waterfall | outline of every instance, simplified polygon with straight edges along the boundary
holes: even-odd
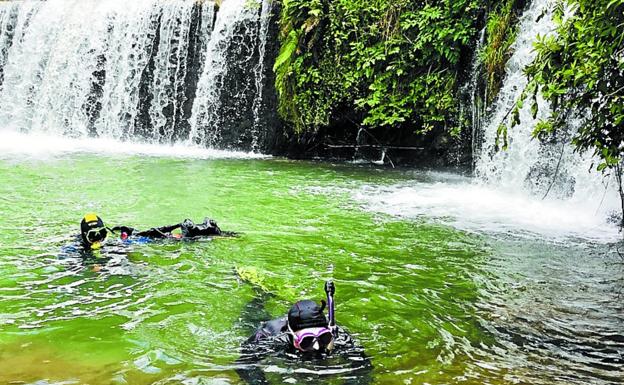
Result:
[[[415,178],[388,185],[365,185],[353,194],[353,198],[365,209],[398,217],[438,222],[467,232],[522,239],[546,239],[561,242],[577,239],[608,243],[621,240],[621,234],[614,221],[609,221],[609,216],[620,211],[618,196],[614,181],[610,181],[590,167],[595,160],[588,156],[582,157],[573,152],[569,137],[579,125],[580,119],[571,116],[568,132],[542,143],[530,137],[535,125],[528,101],[521,113],[521,124],[509,130],[509,150],[495,151],[496,132],[501,123],[507,123],[506,114],[516,103],[528,81],[522,71],[536,56],[532,46],[538,36],[555,32],[550,16],[551,3],[547,0],[533,0],[519,21],[517,39],[513,47],[514,53],[508,62],[502,88],[495,102],[486,113],[485,119],[479,120],[480,114],[473,114],[476,167],[476,178],[465,178],[456,174],[436,171],[413,172]],[[472,66],[472,81],[462,94],[467,101],[472,100],[474,109],[482,111],[477,103],[479,90],[471,87],[480,87],[478,62]],[[543,100],[539,100],[540,118],[548,115],[549,107]],[[463,112],[470,112],[470,106],[464,106]],[[482,132],[478,132],[480,123],[484,122]]]
[[[229,123],[233,120],[240,124],[249,108],[249,96],[253,95],[252,78],[254,62],[257,58],[256,47],[255,30],[240,30],[240,24],[234,21],[241,20],[252,22],[258,18],[258,10],[249,6],[247,0],[229,0],[222,3],[219,16],[206,51],[206,61],[198,84],[196,100],[191,119],[191,132],[189,137],[192,142],[213,146],[219,143],[226,131],[237,129]]]
[[[252,149],[257,152],[259,145],[258,141],[261,130],[262,120],[261,122],[264,94],[264,72],[266,68],[265,64],[266,58],[266,45],[268,37],[269,27],[271,13],[271,3],[268,1],[263,1],[260,19],[259,40],[259,59],[255,68],[255,83],[256,95],[253,104],[253,114],[254,118],[252,131],[253,135]]]
[[[256,144],[260,129],[252,126],[258,119],[260,98],[265,80],[263,74],[264,41],[267,37],[266,19],[271,7],[270,0],[224,0],[218,3],[208,0],[57,0],[35,1],[0,2],[0,129],[67,136],[75,138],[93,137],[153,143],[188,143],[250,150]]]
[[[590,207],[605,214],[617,210],[615,183],[594,170],[597,162],[590,156],[582,156],[574,152],[570,142],[571,136],[579,124],[579,120],[571,115],[567,131],[544,142],[533,139],[531,135],[537,121],[548,116],[550,108],[547,102],[538,98],[539,110],[537,118],[533,119],[530,109],[531,101],[527,100],[520,112],[521,124],[509,129],[508,136],[509,149],[505,151],[497,151],[495,142],[498,128],[501,124],[510,124],[510,111],[515,105],[528,81],[522,70],[537,57],[532,45],[537,37],[554,33],[554,26],[550,15],[552,3],[550,0],[534,0],[519,21],[519,30],[517,39],[512,48],[514,52],[507,64],[504,83],[483,130],[480,154],[476,154],[476,176],[483,182],[504,190],[516,192],[521,191],[542,199],[571,201]]]
[[[473,158],[473,162],[472,167],[474,171],[474,154],[478,153],[481,142],[481,138],[484,115],[484,99],[483,101],[481,90],[486,88],[483,83],[483,66],[479,54],[485,42],[486,27],[484,26],[479,34],[479,38],[476,43],[470,69],[470,74],[469,81],[464,84],[460,91],[461,100],[460,107],[460,121],[464,120],[465,115],[469,114],[471,126],[471,130],[470,141]]]

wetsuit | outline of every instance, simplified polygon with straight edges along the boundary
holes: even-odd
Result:
[[[81,235],[75,235],[73,243],[61,247],[61,251],[59,255],[60,258],[64,258],[73,257],[79,256],[85,259],[90,259],[94,258],[94,254],[92,249],[83,241]]]
[[[171,232],[181,227],[181,223],[172,225],[152,228],[144,231],[139,231],[131,227],[123,226],[119,226],[113,227],[112,231],[121,233],[121,239],[126,243],[147,243],[155,239],[173,238]]]
[[[144,231],[138,231],[132,227],[122,226],[117,226],[112,229],[114,232],[119,231],[124,235],[123,240],[127,237],[150,239],[175,238],[170,233],[178,228],[182,230],[182,237],[186,238],[190,238],[202,236],[225,235],[218,226],[216,222],[208,218],[205,218],[203,224],[195,225],[191,220],[187,219],[180,223],[172,225],[152,228]]]
[[[126,226],[115,226],[112,231],[121,235],[121,245],[107,245],[106,249],[113,252],[113,254],[123,254],[123,249],[118,246],[132,244],[142,244],[149,243],[156,239],[179,239],[170,233],[178,228],[182,230],[181,238],[194,238],[203,236],[226,235],[231,236],[237,234],[232,232],[223,232],[217,225],[215,221],[206,217],[202,224],[196,225],[189,219],[177,224],[152,228],[143,231],[139,231],[134,228]],[[61,248],[60,258],[69,257],[78,255],[84,258],[92,258],[93,253],[90,246],[81,235],[77,235],[74,242]]]
[[[236,362],[237,366],[236,371],[243,380],[249,384],[262,384],[303,383],[308,382],[312,379],[319,381],[323,380],[341,378],[343,384],[370,384],[372,380],[372,364],[364,352],[363,348],[355,343],[347,331],[340,327],[337,328],[333,351],[329,354],[316,352],[301,352],[295,349],[287,332],[287,318],[283,317],[265,322],[242,344],[240,357]],[[258,305],[263,306],[262,301],[255,300],[245,308],[242,319],[245,323],[263,313],[264,309],[259,309]]]

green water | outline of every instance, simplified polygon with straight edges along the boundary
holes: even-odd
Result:
[[[558,280],[549,281],[551,265],[544,267],[543,257],[552,258],[562,270],[594,248],[598,257],[580,274],[596,280],[588,301],[598,301],[605,289],[619,286],[618,275],[603,266],[618,260],[607,246],[547,244],[540,241],[521,242],[465,233],[427,220],[401,220],[367,212],[351,196],[362,185],[390,185],[412,179],[414,173],[357,166],[270,160],[181,160],[130,156],[69,155],[52,160],[0,160],[0,383],[177,384],[242,383],[235,371],[240,345],[254,325],[252,321],[240,318],[246,305],[257,296],[251,285],[237,278],[236,267],[255,272],[266,288],[276,294],[266,306],[273,317],[283,316],[292,303],[300,298],[323,299],[323,280],[332,279],[336,282],[337,319],[365,349],[373,364],[374,384],[447,383],[491,384],[553,382],[543,373],[585,370],[575,378],[556,377],[563,383],[581,383],[588,378],[601,383],[616,383],[617,369],[596,368],[580,358],[562,356],[557,349],[530,344],[538,336],[533,323],[515,319],[538,298],[556,298],[569,289]],[[179,222],[186,217],[200,222],[206,215],[217,220],[222,229],[239,232],[241,236],[193,242],[164,242],[131,246],[121,255],[113,246],[103,248],[101,262],[62,257],[60,249],[70,243],[85,212],[97,212],[109,226],[121,224],[142,228]],[[304,375],[288,372],[269,376],[276,382],[341,383],[350,375],[321,372]],[[623,308],[614,304],[615,318],[605,321],[603,337],[624,322],[617,314]],[[548,326],[560,319],[547,312],[558,304],[536,305]],[[615,337],[607,355],[624,351]]]

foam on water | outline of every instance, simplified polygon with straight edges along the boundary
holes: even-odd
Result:
[[[72,138],[42,134],[25,134],[0,130],[0,158],[11,158],[25,155],[30,157],[41,158],[72,153],[78,153],[82,152],[102,154],[114,154],[141,155],[159,157],[200,159],[257,159],[268,158],[268,156],[257,153],[211,149],[197,146],[179,145],[167,145],[133,142],[125,142],[113,139],[99,138]]]
[[[618,211],[614,196],[596,197],[594,201],[542,199],[528,195],[522,191],[503,190],[475,182],[467,178],[462,180],[455,178],[434,182],[410,182],[406,184],[383,187],[365,186],[353,194],[356,200],[363,203],[366,209],[395,216],[413,219],[422,217],[447,224],[464,231],[492,234],[511,234],[521,236],[532,236],[537,235],[550,239],[560,240],[572,238],[578,238],[600,242],[612,242],[621,238],[617,225],[605,220],[609,215]]]

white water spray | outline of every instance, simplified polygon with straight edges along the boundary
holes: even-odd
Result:
[[[258,47],[263,47],[267,28],[259,19],[265,20],[270,1],[223,0],[217,13],[214,1],[178,0],[62,0],[32,1],[0,2],[0,129],[20,132],[43,133],[74,137],[94,136],[119,140],[155,143],[189,143],[217,146],[221,121],[232,120],[232,116],[222,116],[224,108],[223,88],[232,84],[224,84],[223,79],[231,68],[239,68],[242,62],[247,63],[249,79],[243,82],[254,83],[253,76],[262,76],[262,71],[254,71],[258,66]],[[230,94],[246,96],[249,90],[242,83],[239,89],[227,90]],[[255,79],[255,84],[262,84],[264,79]]]
[[[523,108],[520,115],[521,125],[509,130],[508,138],[509,142],[509,151],[497,151],[496,146],[497,130],[501,124],[509,125],[510,112],[514,107],[528,81],[523,71],[525,67],[533,61],[536,55],[533,45],[538,36],[544,36],[553,33],[553,25],[550,19],[549,8],[549,0],[534,0],[519,22],[519,31],[515,42],[511,48],[514,53],[507,63],[504,81],[503,85],[492,109],[494,111],[484,128],[481,154],[475,153],[476,163],[476,173],[482,179],[492,184],[508,186],[513,189],[522,188],[525,180],[533,163],[537,160],[540,147],[539,141],[531,139],[531,131],[537,121],[547,116],[550,111],[547,104],[540,101],[539,116],[534,120],[528,108]],[[537,21],[544,13],[548,14]]]
[[[551,111],[548,103],[538,97],[539,112],[537,118],[533,119],[530,109],[531,100],[527,100],[520,112],[520,125],[509,129],[508,135],[509,147],[507,151],[495,151],[497,130],[501,124],[510,125],[510,111],[515,105],[528,81],[523,72],[524,68],[537,57],[532,45],[538,37],[554,33],[554,25],[551,20],[550,8],[553,2],[546,0],[534,0],[520,21],[518,37],[513,47],[514,53],[507,65],[504,84],[493,108],[494,112],[485,127],[483,135],[484,141],[476,166],[477,176],[486,183],[510,191],[524,191],[538,199],[562,200],[582,204],[593,202],[596,211],[606,214],[610,211],[617,211],[617,197],[615,185],[607,186],[609,182],[599,173],[595,171],[596,161],[589,156],[579,156],[570,144],[571,134],[578,127],[579,121],[571,116],[569,120],[569,133],[560,135],[547,143],[542,143],[531,135],[538,121],[547,117]],[[606,200],[601,203],[601,198],[606,192]]]
[[[189,159],[263,159],[270,158],[270,156],[249,152],[220,150],[182,144],[167,145],[132,142],[123,142],[118,140],[105,138],[72,138],[60,136],[53,134],[37,133],[25,134],[8,131],[0,131],[0,159],[10,161],[29,160],[50,160],[58,157],[62,159],[69,154],[89,154],[133,156],[144,156]]]
[[[435,219],[463,230],[490,233],[533,234],[560,239],[570,237],[609,242],[620,238],[616,224],[608,222],[608,217],[620,211],[615,182],[607,180],[595,170],[595,160],[574,153],[569,143],[570,137],[560,138],[549,143],[541,143],[530,136],[538,119],[546,117],[550,110],[548,104],[539,99],[539,115],[533,120],[528,101],[520,113],[521,124],[508,131],[509,149],[505,151],[494,151],[497,130],[501,123],[505,123],[509,112],[515,105],[527,83],[523,70],[537,56],[532,46],[537,37],[553,33],[554,27],[550,17],[551,0],[534,0],[520,20],[517,39],[513,47],[514,53],[507,64],[504,84],[493,107],[493,112],[481,135],[484,139],[476,164],[477,179],[472,181],[427,175],[419,181],[388,187],[366,187],[354,195],[356,199],[363,202],[372,210],[402,217]],[[570,129],[574,130],[578,122],[571,118]]]
[[[197,92],[191,119],[191,129],[189,137],[191,143],[213,146],[220,142],[225,129],[231,121],[244,120],[243,114],[257,111],[252,105],[254,99],[262,98],[262,88],[256,85],[264,83],[263,72],[256,69],[262,67],[266,34],[266,16],[271,2],[265,0],[261,3],[250,2],[246,0],[228,0],[221,4],[219,15],[206,50],[206,61],[197,88]],[[255,80],[244,75],[231,76],[230,71],[244,72],[248,70],[255,74]],[[251,131],[253,148],[256,143],[258,133]],[[241,27],[246,25],[255,27],[247,29]],[[262,27],[256,28],[259,23]]]

